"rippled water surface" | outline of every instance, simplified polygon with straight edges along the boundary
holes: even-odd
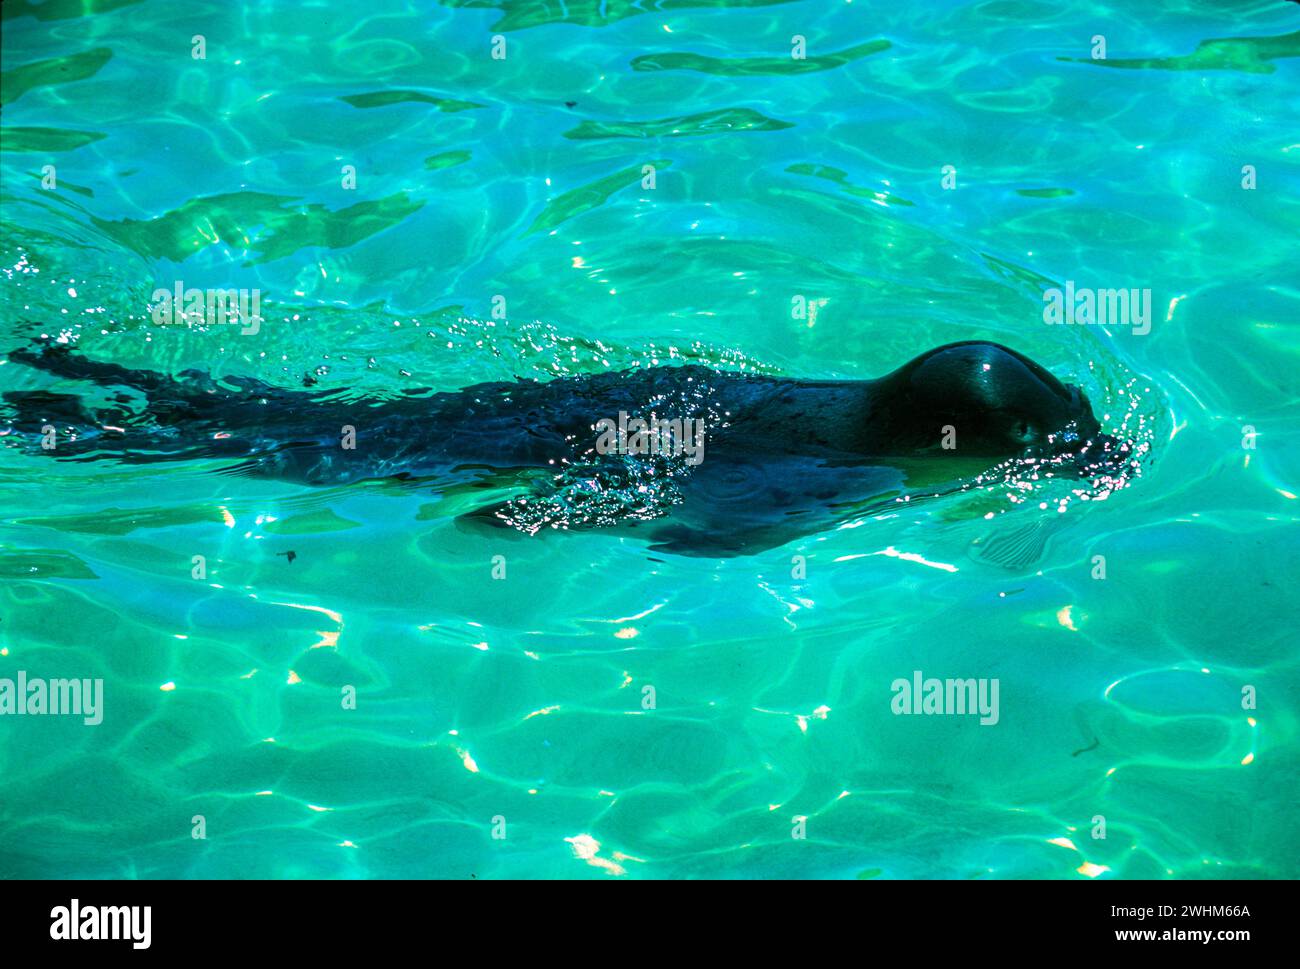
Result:
[[[637,537],[599,529],[485,533],[457,521],[482,495],[380,483],[318,488],[214,473],[213,462],[58,461],[13,432],[0,437],[0,676],[102,677],[104,723],[56,717],[0,718],[0,877],[1295,877],[1298,841],[1296,617],[1300,281],[1300,6],[1268,0],[1181,0],[1135,5],[999,1],[922,4],[690,0],[182,3],[169,0],[20,0],[4,3],[0,351],[48,334],[93,360],[374,396],[687,362],[803,378],[871,378],[944,341],[992,338],[1085,388],[1105,428],[1142,445],[1133,473],[1086,490],[1031,476],[995,477],[935,501],[903,504],[750,556],[654,554]],[[893,715],[891,683],[913,674],[998,679],[1001,718]],[[262,330],[155,325],[153,292],[176,285],[260,290]],[[1043,292],[1066,285],[1151,290],[1151,327],[1045,325]],[[3,362],[0,389],[109,397],[108,392]]]

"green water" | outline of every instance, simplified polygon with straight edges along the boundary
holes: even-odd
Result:
[[[1295,658],[1300,177],[1300,7],[1270,0],[1091,3],[574,2],[308,3],[25,0],[4,3],[0,350],[49,333],[92,358],[174,373],[187,369],[373,395],[686,361],[802,377],[872,378],[939,343],[977,337],[1009,344],[1087,391],[1106,427],[1142,446],[1141,472],[1093,490],[1022,478],[866,517],[751,557],[681,558],[604,531],[490,535],[456,523],[476,498],[382,485],[314,488],[213,473],[212,463],[59,462],[12,433],[0,438],[0,676],[102,677],[104,723],[56,717],[0,717],[0,877],[1133,878],[1296,877],[1300,675]],[[151,293],[183,284],[261,290],[261,332],[153,324]],[[891,683],[914,672],[999,680],[1000,718],[893,715]],[[1152,290],[1151,326],[1046,326],[1042,293],[1065,285]],[[106,392],[0,363],[0,389]]]

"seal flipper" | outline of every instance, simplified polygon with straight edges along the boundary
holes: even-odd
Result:
[[[42,425],[55,422],[67,425],[80,426],[94,425],[96,416],[88,410],[83,397],[41,390],[27,391],[5,391],[1,398],[15,410],[18,424]]]
[[[720,456],[704,461],[683,485],[683,502],[671,508],[671,519],[647,523],[645,534],[654,541],[650,550],[700,557],[748,555],[764,552],[888,505],[903,489],[903,475],[894,467],[864,463],[839,463],[819,459],[789,456],[764,461]]]
[[[1039,517],[1015,527],[997,528],[972,542],[971,547],[972,554],[981,561],[1012,571],[1022,571],[1032,566],[1041,559],[1048,541],[1062,526],[1061,515],[1053,513],[1051,517]]]
[[[158,387],[162,379],[160,374],[149,371],[133,371],[116,364],[95,362],[79,354],[74,354],[68,346],[37,339],[33,341],[36,351],[25,346],[9,352],[8,359],[58,376],[91,382],[102,385],[120,385],[146,391]]]
[[[105,387],[127,388],[144,398],[130,407],[105,410],[88,406],[85,398],[42,391],[7,392],[3,397],[17,412],[17,427],[28,432],[50,418],[62,421],[71,434],[62,437],[52,456],[87,460],[106,455],[132,464],[202,457],[248,458],[223,470],[235,474],[312,472],[311,452],[321,452],[336,423],[329,408],[321,405],[342,391],[314,393],[286,390],[246,376],[217,379],[199,369],[182,371],[179,379],[160,373],[92,360],[48,340],[35,340],[33,346],[10,351],[9,359],[55,376]],[[116,400],[124,405],[133,398],[121,393]],[[306,427],[303,417],[309,413],[314,420]]]
[[[206,416],[219,409],[228,412],[232,404],[256,401],[288,406],[312,402],[335,395],[341,392],[309,393],[287,390],[250,377],[232,376],[218,380],[202,370],[188,369],[179,373],[180,380],[155,371],[132,369],[116,364],[93,360],[73,351],[70,347],[45,340],[34,340],[35,349],[24,347],[9,352],[7,359],[62,378],[83,381],[106,387],[126,387],[145,394],[151,412],[185,412],[177,416],[193,417]]]
[[[514,529],[528,534],[553,529],[610,528],[650,543],[650,550],[697,557],[724,557],[759,553],[888,504],[902,491],[902,477],[896,468],[858,463],[837,463],[811,458],[785,457],[763,461],[716,452],[714,456],[688,471],[678,467],[671,475],[643,462],[611,461],[573,468],[522,495],[478,508],[456,519],[464,525]],[[846,503],[842,496],[852,494],[856,499]]]

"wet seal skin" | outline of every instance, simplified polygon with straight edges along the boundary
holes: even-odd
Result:
[[[466,527],[510,526],[522,532],[614,526],[651,541],[653,549],[693,555],[752,555],[905,497],[921,498],[960,489],[964,482],[1006,461],[1051,462],[1057,473],[1085,475],[1128,458],[1129,446],[1102,432],[1086,396],[1025,356],[993,342],[967,341],[934,348],[875,380],[806,380],[713,370],[702,366],[669,366],[536,381],[493,382],[436,394],[413,390],[388,401],[349,398],[340,390],[293,391],[249,378],[215,378],[195,370],[173,377],[94,361],[48,341],[10,352],[9,359],[58,376],[118,389],[110,406],[60,391],[5,392],[11,429],[32,438],[33,450],[64,460],[115,460],[136,463],[204,458],[231,458],[224,473],[265,476],[319,485],[388,478],[448,495],[478,488],[518,493],[460,516]],[[695,446],[677,447],[682,437],[626,434],[636,426],[695,429]],[[619,448],[598,448],[598,429],[619,424]]]

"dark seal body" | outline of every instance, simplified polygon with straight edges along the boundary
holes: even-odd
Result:
[[[52,425],[64,436],[53,457],[147,462],[197,458],[231,459],[227,470],[321,485],[380,478],[432,481],[515,481],[529,493],[475,514],[473,519],[536,531],[547,525],[622,524],[638,528],[667,550],[732,555],[770,547],[912,490],[938,488],[1010,457],[1083,452],[1103,438],[1085,396],[1021,355],[993,343],[967,342],[934,349],[875,381],[807,380],[673,366],[531,381],[485,383],[450,392],[409,391],[388,400],[349,397],[346,392],[292,391],[249,379],[214,379],[194,371],[176,378],[92,361],[61,347],[13,351],[9,359],[67,378],[121,389],[117,404],[92,409],[81,396],[45,391],[7,392],[14,429],[33,434]],[[703,460],[690,464],[686,454],[601,449],[599,423],[654,418],[700,429]],[[600,508],[596,497],[663,486],[658,504],[638,510],[609,506],[595,515],[572,514],[574,503]]]

